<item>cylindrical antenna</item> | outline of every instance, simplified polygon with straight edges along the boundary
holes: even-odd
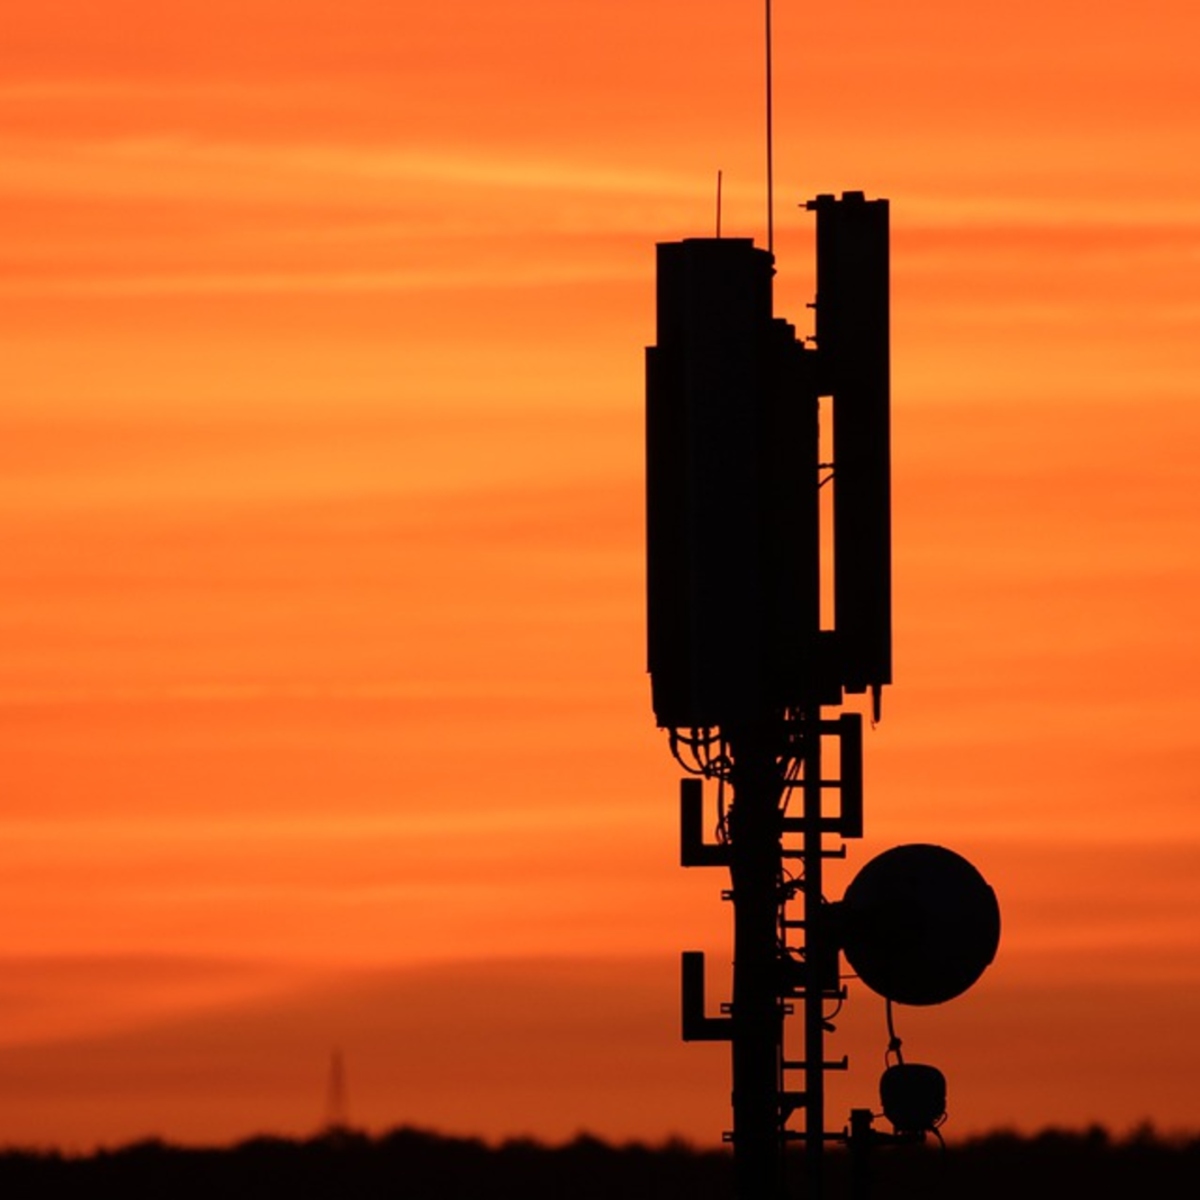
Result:
[[[722,170],[718,169],[717,174],[716,197],[716,238],[720,239],[722,235],[721,229],[722,207]]]
[[[768,251],[773,254],[774,221],[773,216],[773,92],[772,69],[772,0],[765,0],[765,45],[766,67],[766,150]]]

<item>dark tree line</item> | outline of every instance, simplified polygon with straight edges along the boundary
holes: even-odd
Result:
[[[493,1148],[478,1140],[446,1137],[403,1127],[377,1138],[340,1130],[302,1142],[262,1136],[225,1149],[182,1148],[151,1140],[86,1156],[16,1150],[0,1151],[0,1196],[46,1199],[105,1196],[129,1200],[411,1200],[726,1200],[732,1196],[732,1163],[726,1151],[694,1149],[684,1144],[611,1146],[585,1135],[564,1146],[549,1147],[530,1141],[511,1141]],[[1149,1130],[1115,1140],[1099,1128],[1080,1133],[1049,1131],[1028,1138],[1001,1132],[942,1149],[935,1144],[878,1149],[871,1155],[871,1200],[1001,1200],[1086,1196],[1091,1200],[1117,1200],[1200,1195],[1200,1137],[1162,1139]],[[835,1151],[829,1154],[828,1200],[842,1200],[849,1195],[845,1155]],[[790,1172],[793,1196],[803,1196],[803,1165],[797,1161]]]

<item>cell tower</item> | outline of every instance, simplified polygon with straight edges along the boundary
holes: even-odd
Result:
[[[340,1049],[335,1049],[331,1055],[326,1094],[325,1130],[328,1135],[336,1136],[345,1134],[350,1128],[348,1100],[344,1059]]]
[[[843,956],[862,981],[892,1004],[939,1004],[971,986],[995,955],[1000,914],[993,891],[964,859],[936,845],[897,846],[866,865],[838,903],[826,899],[823,864],[863,833],[862,715],[842,710],[846,695],[869,695],[873,719],[880,718],[882,689],[892,682],[890,485],[889,202],[846,191],[807,202],[816,222],[816,337],[807,341],[773,311],[774,253],[742,238],[691,238],[657,247],[657,340],[646,359],[648,654],[654,715],[686,773],[680,788],[681,864],[728,868],[734,930],[732,1001],[714,1016],[705,1008],[705,955],[686,951],[682,961],[683,1038],[731,1042],[734,1174],[738,1200],[772,1200],[782,1194],[785,1147],[802,1141],[810,1200],[822,1195],[825,1143],[844,1140],[860,1164],[870,1146],[894,1138],[922,1138],[945,1114],[945,1081],[934,1067],[903,1062],[892,1031],[893,1064],[881,1080],[881,1104],[894,1132],[876,1132],[870,1109],[855,1110],[842,1130],[827,1130],[824,1075],[849,1063],[826,1056],[835,1012],[847,998]],[[821,497],[832,493],[832,547],[821,553]],[[832,422],[832,462],[820,462],[822,421]],[[831,581],[833,621],[822,627],[821,588]]]

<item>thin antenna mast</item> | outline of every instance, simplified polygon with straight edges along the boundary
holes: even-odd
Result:
[[[773,199],[773,90],[772,67],[772,0],[765,0],[765,46],[766,68],[766,156],[768,253],[773,254],[774,230]]]

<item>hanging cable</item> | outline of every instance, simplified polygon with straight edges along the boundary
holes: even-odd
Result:
[[[726,782],[726,775],[721,773],[718,777],[717,800],[717,809],[718,821],[716,833],[716,839],[718,843],[725,844],[729,842],[728,814],[725,794]]]
[[[902,1044],[901,1040],[896,1034],[893,1019],[891,998],[885,1000],[886,1021],[889,1038],[888,1046],[885,1055],[885,1064],[890,1065],[890,1057],[894,1054],[897,1065],[903,1065]]]

